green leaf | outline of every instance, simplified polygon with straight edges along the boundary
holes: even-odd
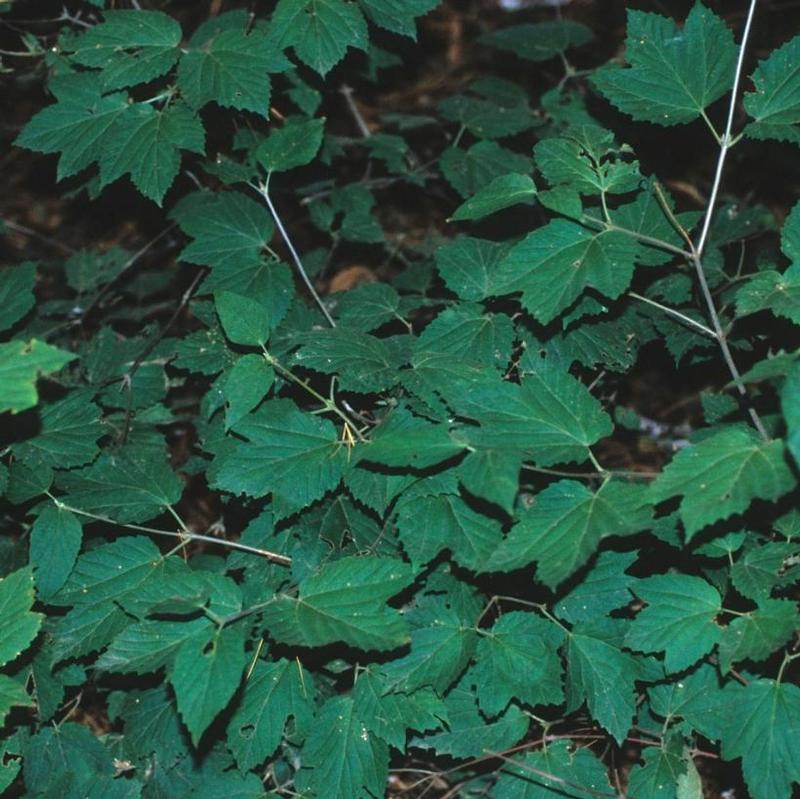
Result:
[[[481,306],[467,303],[463,303],[444,310],[429,324],[415,342],[416,353],[424,352],[447,353],[502,370],[507,367],[516,335],[510,318],[502,313],[489,313]]]
[[[531,168],[530,159],[501,146],[494,141],[479,141],[466,150],[450,147],[443,152],[440,164],[443,175],[453,188],[463,197],[473,195],[496,178],[506,174],[510,171],[522,174],[529,172]]]
[[[423,732],[440,728],[447,719],[446,706],[431,688],[422,688],[410,694],[386,691],[385,679],[369,672],[359,676],[353,691],[353,696],[360,717],[369,731],[379,737],[391,746],[402,751],[405,745],[407,729]]]
[[[477,635],[471,624],[463,622],[452,609],[440,605],[431,624],[411,630],[411,652],[382,666],[394,689],[410,692],[428,685],[441,694],[454,682],[470,660],[475,650]]]
[[[5,266],[0,273],[0,331],[6,330],[23,318],[34,305],[35,299],[33,291],[36,284],[36,276],[37,264],[33,262],[27,262],[16,266]]]
[[[572,746],[568,740],[557,740],[540,749],[521,756],[516,756],[504,764],[492,794],[495,799],[551,799],[555,796],[565,795],[578,799],[587,799],[599,793],[611,793],[605,766],[588,748]]]
[[[466,490],[475,496],[484,499],[501,507],[508,515],[512,515],[513,505],[519,490],[519,475],[524,457],[518,452],[508,452],[490,447],[472,449],[457,467],[458,478]]]
[[[775,541],[752,548],[736,561],[731,572],[731,579],[736,588],[742,595],[754,600],[766,599],[775,588],[792,584],[796,578],[798,571],[796,563],[797,545]]]
[[[529,725],[529,718],[515,705],[510,705],[505,713],[493,720],[487,720],[480,712],[475,695],[463,679],[459,684],[449,692],[444,701],[449,724],[447,730],[411,740],[411,746],[434,750],[439,756],[448,755],[457,758],[481,757],[488,751],[494,752],[507,750],[519,741],[525,734]]]
[[[88,605],[79,605],[57,620],[53,630],[53,639],[52,658],[54,664],[70,658],[79,658],[99,650],[109,644],[115,636],[127,627],[132,620],[119,606],[111,601],[104,601],[98,604]]]
[[[790,369],[786,377],[781,393],[781,409],[786,422],[787,430],[787,446],[796,463],[800,466],[800,363],[795,363]]]
[[[274,662],[257,661],[252,673],[246,681],[241,702],[238,706],[227,728],[227,742],[241,770],[246,771],[259,766],[274,752],[281,740],[288,718],[293,717],[296,723],[306,726],[310,721],[313,711],[314,688],[311,675],[303,669],[299,662],[282,659]]]
[[[754,499],[776,500],[795,486],[795,480],[783,457],[783,442],[777,440],[764,442],[754,433],[741,427],[735,427],[712,435],[680,451],[667,466],[652,487],[653,500],[657,503],[676,495],[682,495],[680,514],[686,530],[687,541],[708,524],[746,510]]]
[[[186,198],[172,213],[183,231],[195,239],[180,254],[180,259],[192,263],[209,266],[228,273],[252,269],[258,262],[261,251],[269,244],[274,231],[274,227],[265,208],[254,200],[238,192],[227,192],[208,194],[199,192]],[[218,286],[242,293],[236,286]]]
[[[643,752],[644,765],[633,765],[630,773],[629,792],[638,799],[675,799],[678,779],[685,770],[683,755],[683,740],[681,735],[673,733],[671,737],[667,737],[663,746],[647,746]]]
[[[422,15],[426,14],[440,4],[440,0],[358,0],[368,18],[375,24],[392,32],[416,39],[416,31],[415,18]]]
[[[87,512],[123,522],[139,522],[151,519],[179,500],[183,489],[182,483],[159,452],[157,457],[153,451],[130,446],[109,454],[103,454],[90,466],[59,475],[59,486],[67,491],[66,503]]]
[[[0,399],[0,413],[10,410],[14,413],[34,407],[38,401],[38,395],[36,387],[36,380],[39,375],[58,371],[77,356],[33,339],[29,342],[15,341],[0,344],[0,381],[3,386],[3,393]]]
[[[563,671],[557,651],[565,636],[555,625],[530,613],[513,611],[504,615],[480,637],[476,654],[476,663],[470,672],[476,681],[479,705],[490,717],[502,713],[512,698],[532,707],[544,705],[560,705],[564,702],[563,683]]]
[[[307,119],[294,117],[287,119],[282,127],[272,130],[266,140],[259,145],[256,151],[256,160],[269,172],[281,172],[305,165],[314,159],[322,143],[325,122],[324,118]]]
[[[629,10],[625,57],[631,67],[623,68],[608,66],[596,72],[593,78],[594,84],[615,106],[635,119],[663,125],[673,125],[693,121],[712,103],[730,89],[734,75],[737,50],[731,31],[723,20],[697,2],[690,11],[682,30],[670,19],[651,13]]]
[[[552,186],[566,187],[583,195],[626,193],[637,189],[641,180],[637,161],[624,160],[630,149],[614,147],[614,137],[611,132],[595,126],[581,126],[572,130],[565,136],[545,139],[537,143],[533,150],[538,169]]]
[[[227,403],[226,414],[226,430],[230,428],[244,418],[253,408],[257,406],[266,395],[274,382],[274,372],[263,356],[252,353],[245,355],[238,359],[230,370],[224,375],[223,392]]]
[[[214,445],[215,458],[208,470],[208,478],[213,487],[258,498],[269,494],[295,508],[305,507],[338,485],[346,464],[345,447],[340,443],[337,430],[330,421],[302,412],[289,400],[270,400],[263,403],[257,411],[245,417],[231,429],[247,441],[229,438]]]
[[[736,293],[736,307],[738,316],[744,316],[764,310],[770,310],[774,315],[786,318],[800,326],[800,262],[792,265],[783,273],[772,270],[761,271],[750,277]]]
[[[84,66],[102,69],[101,84],[106,91],[151,81],[167,73],[178,59],[182,32],[177,20],[162,11],[129,10],[108,10],[104,12],[104,21],[94,26],[73,41],[71,60]]]
[[[592,288],[613,300],[626,290],[633,276],[636,244],[632,238],[616,231],[592,232],[568,220],[556,219],[526,236],[521,242],[514,246],[501,264],[497,274],[495,294],[522,292],[522,304],[541,324],[547,324],[575,302],[587,288]]]
[[[104,433],[99,416],[99,409],[91,400],[93,391],[79,390],[71,393],[63,399],[46,406],[40,411],[41,426],[37,436],[13,447],[15,455],[33,469],[52,467],[67,468],[84,465],[95,458],[101,452],[96,442]]]
[[[22,706],[31,707],[35,705],[32,697],[28,695],[23,684],[14,679],[3,674],[0,674],[0,724],[5,724],[6,718],[12,707],[18,707]],[[0,790],[4,789],[0,781]]]
[[[385,742],[370,732],[360,718],[357,705],[350,696],[335,696],[326,701],[315,718],[301,753],[302,768],[295,774],[295,784],[298,790],[329,799],[372,799],[385,793],[390,750]]]
[[[233,343],[248,346],[264,346],[268,340],[270,328],[270,321],[267,309],[257,300],[228,291],[217,291],[214,296],[216,309],[223,328],[227,336]]]
[[[300,583],[298,597],[279,595],[264,610],[265,623],[271,635],[284,644],[299,646],[321,646],[340,641],[365,651],[393,649],[409,642],[407,625],[398,612],[385,606],[386,601],[404,589],[412,580],[411,568],[396,558],[347,557],[326,565]]]
[[[177,81],[183,97],[192,108],[201,108],[210,102],[214,102],[223,107],[251,111],[268,119],[271,87],[268,72],[279,71],[281,56],[273,47],[265,34],[257,30],[247,34],[244,30],[226,29],[194,46],[192,41],[187,51],[182,55],[177,74]]]
[[[719,652],[720,666],[724,674],[728,673],[733,664],[744,660],[763,661],[789,641],[800,622],[797,605],[790,600],[765,598],[759,601],[756,609],[734,619],[722,632],[719,643]]]
[[[476,572],[487,571],[491,556],[502,540],[501,525],[497,520],[477,512],[467,505],[459,496],[446,494],[418,498],[400,506],[398,519],[399,537],[408,556],[415,567],[421,566],[433,559],[442,549],[449,549],[454,560],[466,568]]]
[[[593,493],[584,485],[576,481],[562,480],[549,486],[537,495],[533,504],[503,542],[492,554],[486,568],[491,571],[512,571],[537,560],[537,579],[551,588],[555,588],[584,564],[596,550],[603,537],[610,535],[623,535],[635,532],[647,526],[650,518],[646,502],[646,489],[637,486],[611,481],[605,482],[597,492]]]
[[[479,301],[495,294],[496,279],[495,274],[508,249],[506,245],[486,240],[468,237],[459,237],[439,247],[435,255],[437,268],[447,287],[463,300],[470,301]]]
[[[781,47],[772,51],[768,57],[760,62],[750,78],[756,90],[745,94],[744,101],[744,108],[754,120],[745,127],[745,134],[756,139],[775,139],[800,144],[800,100],[797,93],[797,86],[800,79],[800,36],[796,36]]]
[[[598,616],[629,604],[631,600],[630,589],[637,583],[637,578],[628,575],[627,570],[637,558],[637,553],[621,553],[610,551],[600,553],[592,568],[588,571],[581,582],[556,604],[555,611],[557,616],[573,624],[582,621],[590,621]]]
[[[298,58],[323,76],[344,57],[348,46],[366,50],[368,41],[367,26],[363,16],[356,4],[345,0],[279,0],[272,16],[269,32],[272,42],[279,48],[293,47]]]
[[[722,734],[722,756],[727,759],[741,757],[744,776],[750,794],[756,799],[784,799],[792,794],[792,784],[800,784],[800,690],[799,686],[758,678],[745,687],[733,686],[726,699],[731,716]]]
[[[722,607],[719,592],[702,578],[678,574],[663,574],[639,580],[632,590],[648,605],[632,620],[626,639],[626,645],[635,650],[645,652],[656,652],[665,651],[665,669],[671,673],[686,669],[711,650],[719,640],[721,631],[715,620]]]
[[[95,76],[87,73],[73,73],[51,80],[49,88],[59,101],[38,112],[27,124],[15,142],[18,146],[45,153],[60,153],[57,171],[58,180],[74,175],[99,160],[114,137],[112,131],[118,121],[124,122],[133,109],[125,92],[101,96],[101,87]]]
[[[64,585],[76,561],[82,540],[82,527],[76,516],[69,511],[54,504],[48,504],[43,509],[32,526],[30,540],[30,563],[33,567],[38,594],[45,601]]]
[[[449,221],[476,220],[517,204],[526,202],[536,194],[536,188],[530,176],[514,173],[510,173],[495,178],[489,183],[456,209]]]
[[[130,174],[132,181],[141,193],[160,206],[164,196],[178,174],[180,166],[179,148],[200,154],[205,152],[205,133],[202,124],[192,111],[180,104],[173,104],[158,112],[150,105],[141,103],[131,107],[123,120],[119,120],[110,132],[108,145],[104,148],[100,162],[101,189],[126,174]]]
[[[171,664],[177,651],[185,641],[191,638],[203,639],[204,644],[207,640],[208,622],[204,618],[176,621],[147,620],[132,624],[116,635],[110,645],[94,665],[100,671],[143,674],[156,671]]]
[[[220,629],[208,625],[207,636],[189,638],[178,649],[169,677],[175,692],[178,710],[191,736],[193,743],[196,747],[203,733],[214,719],[227,705],[237,689],[246,663],[244,648],[245,629],[243,625],[229,625]]]
[[[348,390],[365,393],[377,392],[389,388],[397,382],[401,352],[394,341],[379,338],[359,331],[338,328],[331,330],[313,331],[302,336],[303,347],[294,355],[294,364],[328,374],[337,374],[339,387]]]
[[[582,384],[555,362],[538,358],[530,363],[533,370],[525,376],[519,386],[500,380],[492,382],[487,380],[463,385],[458,393],[448,394],[447,398],[459,414],[479,422],[481,428],[463,427],[452,433],[458,442],[463,437],[473,446],[521,452],[543,467],[562,462],[581,462],[587,459],[587,448],[612,431],[612,424],[599,403]]]
[[[381,464],[392,467],[411,467],[415,469],[424,469],[451,458],[462,451],[462,447],[451,440],[446,426],[432,423],[420,417],[414,416],[402,407],[395,409],[371,434],[369,442],[356,445],[354,455],[357,461],[362,460]]]
[[[36,636],[42,624],[43,614],[30,611],[34,601],[34,580],[32,568],[28,567],[12,572],[0,580],[0,667],[14,660],[29,646]]]
[[[93,605],[108,600],[124,606],[128,597],[134,601],[143,584],[164,567],[164,559],[156,546],[150,539],[143,536],[126,536],[90,550],[79,557],[63,588],[52,599],[52,604],[63,605]]]
[[[495,30],[482,36],[477,40],[482,44],[499,49],[512,52],[519,57],[534,62],[546,61],[574,46],[579,46],[588,42],[593,38],[592,31],[583,24],[570,20],[558,20],[532,24],[521,24]]]
[[[568,713],[575,710],[585,701],[593,718],[608,731],[619,744],[624,741],[632,724],[636,703],[634,684],[638,671],[637,663],[631,655],[622,651],[615,643],[615,632],[610,619],[600,623],[596,622],[576,624],[569,635],[566,653],[568,663],[566,688]]]

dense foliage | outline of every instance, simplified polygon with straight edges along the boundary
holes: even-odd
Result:
[[[800,777],[800,689],[797,685],[800,419],[800,204],[783,219],[776,208],[722,193],[737,151],[756,161],[769,148],[800,144],[800,35],[757,58],[748,48],[750,16],[727,20],[698,1],[681,21],[630,7],[624,46],[609,63],[577,70],[571,58],[592,42],[593,30],[550,9],[513,15],[469,45],[521,75],[546,64],[538,87],[485,73],[417,111],[388,111],[367,125],[344,78],[374,87],[401,62],[394,41],[413,69],[416,26],[437,0],[280,0],[206,17],[95,1],[65,16],[52,47],[26,32],[20,45],[47,67],[49,98],[18,135],[17,147],[57,156],[57,176],[94,198],[122,178],[165,213],[160,225],[183,237],[178,269],[141,251],[87,247],[64,260],[5,265],[0,273],[0,474],[5,530],[0,587],[0,785],[33,797],[381,797],[394,786],[505,799],[563,796],[700,799],[711,759],[739,768],[752,799],[788,799]],[[700,207],[645,168],[625,139],[685,125],[707,160]],[[640,416],[625,399],[648,361],[670,359],[697,412],[681,430]],[[331,264],[342,251],[373,266],[374,279],[330,291]],[[635,743],[640,757],[612,788],[614,753]],[[401,227],[438,203],[450,218],[438,225]],[[349,110],[350,130],[330,125],[321,108],[337,103]],[[651,441],[650,470],[630,454]]]

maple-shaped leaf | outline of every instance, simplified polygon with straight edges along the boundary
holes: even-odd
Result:
[[[592,195],[604,193],[626,193],[637,189],[642,178],[636,161],[629,158],[630,148],[615,147],[613,134],[599,127],[586,125],[572,129],[562,136],[545,139],[537,143],[534,149],[534,157],[538,169],[552,186],[563,186],[584,195]]]
[[[257,661],[243,688],[242,699],[228,725],[227,732],[227,741],[241,770],[249,770],[261,764],[274,752],[281,740],[286,723],[290,717],[303,724],[307,724],[311,720],[315,692],[312,676],[296,661],[282,659],[274,662]]]
[[[636,705],[634,682],[638,674],[638,665],[633,656],[618,647],[618,627],[620,619],[607,619],[577,623],[567,637],[566,654],[568,664],[566,688],[568,713],[576,709],[585,701],[593,718],[609,732],[619,744],[624,741],[632,724]]]
[[[385,741],[370,731],[360,715],[358,706],[351,696],[334,696],[324,703],[315,717],[301,752],[302,766],[295,776],[295,785],[300,791],[329,799],[374,799],[385,792],[389,760],[389,748]]]
[[[491,716],[501,713],[513,698],[529,706],[546,705],[559,705],[564,701],[563,686],[563,671],[557,651],[564,638],[563,632],[553,624],[531,613],[515,611],[504,614],[491,628],[483,630],[476,653],[476,663],[470,671],[476,681],[479,705],[484,712]]]
[[[279,0],[272,15],[269,30],[270,43],[279,48],[292,47],[299,59],[323,76],[344,57],[349,46],[366,50],[368,42],[367,26],[363,14],[355,3],[348,0]]]
[[[571,305],[589,287],[612,299],[618,297],[629,285],[633,275],[637,243],[629,236],[616,231],[594,232],[568,220],[556,219],[532,232],[512,248],[497,270],[495,294],[522,292],[522,304],[541,324],[547,324]]]
[[[409,642],[408,626],[398,612],[385,606],[386,601],[404,589],[413,580],[410,566],[395,558],[365,557],[350,556],[326,565],[300,583],[298,597],[279,594],[264,610],[265,623],[271,636],[281,642],[297,646],[322,646],[339,641],[367,651],[393,649]]]
[[[611,793],[605,765],[588,748],[572,746],[568,740],[557,740],[538,750],[511,758],[504,763],[492,792],[493,799],[547,799],[556,795],[565,795],[578,799],[588,799],[600,793]]]
[[[192,108],[201,108],[212,101],[223,107],[252,111],[264,117],[268,117],[271,92],[270,72],[278,72],[289,66],[284,56],[273,46],[264,32],[259,29],[248,33],[243,29],[233,27],[222,29],[207,37],[203,36],[198,40],[193,37],[181,58],[177,73],[177,81],[183,97]]]
[[[368,672],[359,676],[353,691],[353,697],[357,705],[359,714],[368,730],[384,740],[391,746],[400,750],[404,748],[407,730],[422,732],[441,728],[447,721],[447,709],[437,693],[428,687],[408,693],[388,690],[386,677],[380,673]]]
[[[102,70],[99,81],[106,91],[148,82],[168,72],[178,59],[182,33],[179,23],[171,16],[159,11],[148,11],[137,9],[105,10],[103,21],[79,36],[69,41],[70,59],[77,64]]]
[[[478,41],[482,44],[499,49],[512,52],[519,57],[534,62],[546,61],[573,46],[579,46],[593,39],[592,31],[584,25],[572,20],[560,19],[533,24],[521,24],[495,30],[480,37]]]
[[[113,138],[112,130],[116,123],[128,116],[133,108],[126,93],[120,92],[104,95],[94,75],[83,73],[70,73],[50,80],[49,88],[58,101],[46,107],[31,118],[15,142],[19,146],[43,153],[60,153],[57,170],[58,181],[71,176],[99,160]]]
[[[178,710],[191,735],[192,742],[197,745],[203,733],[218,714],[225,708],[238,687],[246,662],[244,648],[245,628],[241,625],[230,625],[219,628],[209,623],[205,636],[190,637],[179,646],[170,672],[169,679],[175,691]]]
[[[665,651],[665,668],[670,673],[684,670],[710,651],[719,640],[721,631],[715,620],[722,608],[719,592],[703,579],[681,574],[666,574],[651,577],[638,581],[632,591],[648,604],[632,621],[625,639],[626,645],[637,651],[656,652]]]
[[[708,524],[746,510],[754,499],[776,500],[795,486],[795,480],[783,456],[784,444],[778,440],[764,442],[753,432],[742,427],[733,427],[717,433],[680,451],[667,466],[652,486],[652,497],[657,503],[676,495],[681,495],[680,515],[686,531],[687,541]]]
[[[235,424],[232,429],[239,436],[213,443],[215,458],[208,470],[209,481],[215,487],[238,494],[260,497],[270,494],[296,508],[304,507],[338,485],[346,465],[346,452],[331,421],[303,412],[290,400],[268,400],[256,411]]]
[[[375,24],[390,31],[416,39],[416,29],[415,18],[423,15],[440,5],[441,0],[358,0],[368,18]]]
[[[185,105],[175,103],[159,111],[145,103],[132,105],[123,122],[118,121],[110,132],[109,139],[100,159],[100,173],[101,187],[106,186],[125,174],[130,174],[132,181],[139,191],[160,206],[164,196],[178,174],[181,159],[180,150],[203,154],[205,147],[205,131],[198,117]]]
[[[745,94],[743,107],[754,120],[745,127],[745,134],[756,139],[774,139],[800,144],[800,97],[797,92],[800,81],[800,36],[795,36],[781,47],[772,51],[768,57],[760,62],[750,78],[756,90]]]
[[[673,125],[692,121],[701,115],[705,108],[729,90],[733,81],[737,51],[733,36],[726,23],[698,1],[689,13],[682,29],[671,19],[656,14],[629,9],[625,56],[630,67],[607,66],[597,71],[593,78],[594,84],[615,106],[635,119],[663,125]]]
[[[727,759],[741,757],[744,776],[750,794],[756,799],[784,799],[792,794],[792,784],[800,784],[800,687],[789,683],[780,683],[767,679],[755,679],[745,687],[736,685],[727,691],[728,722],[721,733],[722,755]]]
[[[798,609],[796,603],[786,599],[774,599],[766,598],[759,601],[756,609],[735,618],[722,632],[719,644],[720,666],[724,674],[729,671],[733,663],[745,660],[761,662],[789,641],[798,625]]]
[[[478,448],[491,448],[513,452],[520,452],[544,467],[561,462],[582,462],[588,457],[587,448],[612,430],[611,422],[600,404],[580,382],[555,361],[537,358],[529,362],[527,373],[519,386],[506,381],[480,378],[474,382],[466,381],[460,386],[457,382],[442,389],[448,402],[461,415],[479,422],[480,427],[466,426],[454,430],[452,436],[457,442],[463,440]]]
[[[229,283],[231,274],[253,269],[259,262],[260,253],[272,238],[274,226],[266,209],[250,197],[238,192],[207,193],[199,192],[186,197],[173,211],[172,215],[185,233],[194,239],[181,253],[179,257],[187,262],[209,266],[225,272]],[[208,288],[217,288],[213,273]],[[218,287],[236,291],[238,287],[226,285]],[[241,289],[238,293],[249,293]]]
[[[602,538],[611,535],[625,535],[646,527],[650,519],[645,488],[638,486],[611,481],[605,482],[595,494],[578,481],[563,480],[549,486],[537,495],[533,504],[522,516],[520,521],[492,554],[486,569],[492,571],[511,571],[522,567],[535,560],[537,564],[537,579],[553,589],[584,564],[596,550]]]
[[[800,202],[793,207],[785,221],[781,233],[781,250],[793,263],[782,273],[772,269],[764,269],[753,274],[736,293],[737,313],[742,316],[767,309],[774,314],[788,319],[796,324],[800,325]]]

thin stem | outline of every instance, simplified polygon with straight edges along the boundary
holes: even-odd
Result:
[[[43,234],[31,228],[4,218],[0,218],[0,227],[4,226],[9,229],[40,240],[71,255],[75,254],[76,250],[68,245],[60,241]]]
[[[366,440],[359,429],[355,425],[345,412],[340,409],[332,398],[327,398],[318,392],[306,381],[296,376],[293,372],[278,361],[266,348],[262,346],[262,351],[265,358],[270,365],[286,379],[303,389],[323,406],[322,410],[326,412],[331,412],[338,416],[349,428],[354,431],[357,438],[362,442]]]
[[[345,84],[341,86],[339,91],[344,97],[349,110],[357,126],[362,137],[367,138],[371,137],[371,132],[353,98],[353,88]]]
[[[700,235],[695,248],[697,259],[701,258],[707,241],[719,191],[726,157],[731,146],[732,130],[734,119],[739,85],[749,36],[756,6],[758,0],[751,0],[739,50],[724,133],[720,141],[720,150],[713,183]]]
[[[664,190],[658,182],[654,182],[653,187],[656,197],[664,213],[676,231],[687,244],[689,248],[689,253],[693,253],[693,242],[688,232],[680,222],[675,215],[667,200]]]
[[[150,534],[205,542],[261,556],[278,564],[289,566],[292,561],[290,557],[267,550],[232,541],[211,536],[192,532],[185,528],[181,520],[180,524],[184,527],[179,531],[170,531],[129,523],[122,523],[107,517],[84,511],[66,504],[48,492],[47,495],[59,508],[90,519],[120,527]]]
[[[701,117],[708,128],[712,134],[715,140],[718,144],[722,144],[722,140],[718,132],[713,124],[707,115],[704,109],[700,111]]]
[[[252,186],[263,198],[278,229],[292,257],[296,267],[304,283],[330,326],[335,328],[336,324],[313,285],[291,240],[273,204],[269,194],[269,183],[272,172],[268,172],[266,181],[262,184]]]
[[[649,298],[632,291],[628,291],[628,296],[653,306],[670,315],[707,336],[713,339],[717,338],[716,333],[705,325],[674,309]]]
[[[597,226],[611,232],[619,232],[629,236],[641,242],[664,250],[680,256],[689,261],[692,257],[691,252],[678,247],[660,239],[643,234],[637,231],[622,227],[612,222],[607,222],[588,215],[584,214],[580,220],[586,223]]]
[[[523,463],[521,468],[524,470],[554,476],[576,479],[593,479],[604,478],[609,475],[612,477],[652,480],[660,476],[661,472],[655,472],[624,470],[610,470],[590,472],[572,472],[564,470],[559,470],[535,466]]]
[[[786,653],[779,669],[778,674],[776,678],[776,683],[780,684],[782,680],[786,667],[793,661],[800,658],[800,652],[793,655]]]
[[[738,392],[743,398],[747,398],[747,390],[734,360],[707,281],[702,261],[703,252],[708,240],[727,154],[731,146],[731,135],[741,74],[748,40],[757,0],[751,0],[743,33],[735,71],[725,130],[721,141],[714,179],[699,238],[693,247],[691,260],[694,265],[698,280],[712,326],[725,361]],[[754,426],[765,441],[769,440],[769,436],[757,412],[752,406],[748,405],[748,413]]]

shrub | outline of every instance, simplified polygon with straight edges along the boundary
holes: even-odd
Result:
[[[752,799],[788,799],[800,776],[797,579],[800,561],[797,469],[800,458],[800,205],[782,219],[773,197],[724,195],[726,183],[779,147],[793,160],[800,137],[800,36],[754,58],[750,45],[755,1],[734,25],[698,1],[683,21],[629,8],[624,52],[604,66],[590,28],[577,20],[525,11],[469,44],[483,71],[470,83],[455,69],[425,109],[401,104],[365,121],[358,97],[378,93],[398,62],[420,70],[415,25],[437,0],[281,0],[197,18],[197,9],[108,9],[95,0],[79,15],[62,14],[57,42],[25,32],[22,41],[46,66],[51,96],[15,140],[20,148],[58,156],[57,177],[117,215],[155,217],[162,233],[135,254],[117,246],[5,267],[0,274],[0,374],[4,445],[0,476],[7,533],[0,586],[0,709],[5,720],[0,785],[33,797],[294,796],[351,799],[446,786],[464,796],[547,797],[701,798],[709,758],[739,764]],[[691,143],[704,167],[658,177],[667,159],[640,155],[653,140]],[[690,412],[650,420],[640,383],[656,379],[652,392],[677,397]],[[330,292],[332,269],[357,260],[371,265],[348,273],[378,278]],[[617,753],[639,746],[622,784],[609,784]],[[170,265],[169,239],[182,249]]]

